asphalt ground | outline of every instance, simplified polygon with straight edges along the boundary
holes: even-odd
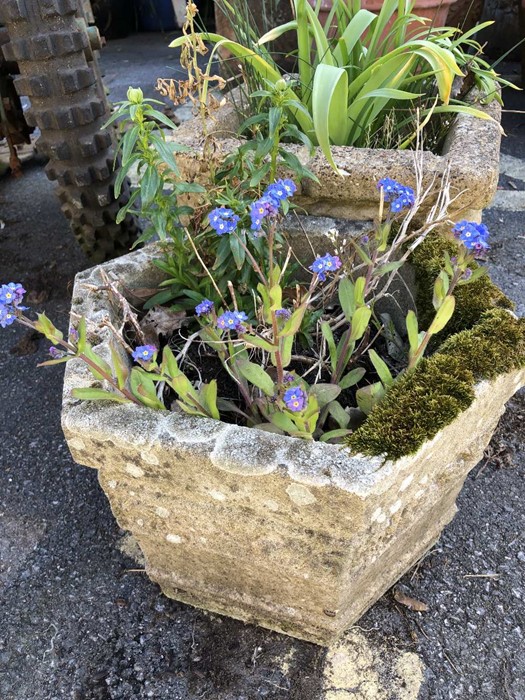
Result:
[[[71,459],[60,429],[62,367],[35,368],[47,355],[47,344],[15,325],[0,332],[0,699],[5,700],[142,700],[148,698],[176,700],[445,700],[450,698],[484,700],[525,700],[525,510],[524,393],[513,398],[483,461],[472,471],[458,501],[459,512],[431,552],[399,582],[403,592],[428,605],[428,612],[413,612],[396,601],[391,591],[381,598],[334,648],[327,651],[313,645],[183,605],[165,598],[133,557],[127,535],[117,527],[93,470],[77,466]],[[0,281],[21,281],[29,291],[28,300],[34,311],[44,310],[61,327],[66,329],[73,276],[89,264],[74,242],[41,165],[29,161],[20,180],[3,177],[0,188]],[[495,206],[486,211],[485,220],[493,234],[489,266],[496,281],[525,312],[524,240],[525,232],[525,114],[506,114],[503,169]],[[151,88],[157,75],[155,50],[139,51],[140,38],[134,37],[111,44],[105,58],[107,82],[122,91],[130,83]],[[525,98],[516,93],[506,103],[514,110],[524,110]],[[123,55],[128,57],[124,79],[121,74]]]

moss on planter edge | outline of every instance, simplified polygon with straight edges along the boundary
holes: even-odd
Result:
[[[415,370],[402,376],[389,390],[383,400],[374,408],[364,424],[348,438],[347,444],[353,451],[371,455],[383,455],[394,460],[416,452],[424,442],[434,437],[438,432],[449,424],[463,411],[469,407],[475,397],[474,386],[478,380],[491,379],[502,373],[525,367],[525,319],[517,319],[505,309],[493,309],[484,313],[478,323],[471,329],[458,333],[445,342],[434,355],[422,361]]]
[[[415,272],[416,284],[416,303],[418,311],[418,318],[421,328],[428,328],[435,313],[432,303],[434,282],[443,268],[445,251],[452,256],[457,255],[459,245],[454,239],[440,232],[435,232],[430,235],[412,253],[410,260]],[[455,291],[456,303],[454,315],[443,331],[435,338],[441,344],[445,339],[464,330],[472,328],[486,311],[496,308],[513,309],[515,304],[492,282],[488,274],[469,284],[457,286]],[[475,269],[479,266],[474,263],[471,269]]]

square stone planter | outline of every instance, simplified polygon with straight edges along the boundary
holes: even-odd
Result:
[[[332,217],[354,221],[372,220],[377,214],[379,201],[378,182],[382,177],[389,177],[415,188],[416,178],[414,163],[414,151],[361,148],[337,146],[332,147],[334,158],[343,175],[337,174],[329,165],[319,147],[315,148],[313,157],[304,146],[287,144],[286,148],[317,176],[319,183],[305,178],[299,185],[293,201],[311,216]],[[492,121],[461,114],[457,115],[450,129],[440,156],[428,151],[422,151],[421,166],[424,188],[435,182],[436,188],[448,172],[453,201],[449,210],[451,220],[457,221],[462,219],[481,221],[482,210],[491,202],[496,191],[499,173],[499,163],[501,106],[495,101],[485,106],[476,103],[476,107],[492,117]],[[186,154],[176,154],[183,178],[205,184],[209,181],[210,164],[217,165],[242,143],[236,136],[240,123],[238,106],[242,100],[239,91],[235,90],[208,122],[205,132],[200,118],[195,118],[181,125],[169,138],[190,148]],[[467,98],[474,103],[481,95],[473,90]],[[428,207],[433,203],[430,197],[427,201]]]
[[[133,534],[145,556],[147,573],[169,597],[326,646],[354,622],[433,545],[456,511],[455,500],[470,469],[479,461],[510,396],[525,382],[525,373],[516,371],[477,385],[474,403],[416,453],[394,462],[352,454],[340,446],[300,440],[210,420],[129,405],[81,402],[71,397],[72,388],[93,385],[93,378],[77,360],[67,363],[63,407],[63,429],[74,460],[96,469],[119,525]],[[103,292],[86,293],[85,284],[101,285],[100,268],[130,289],[157,285],[160,273],[151,261],[157,250],[153,246],[77,275],[73,297],[73,313],[87,316],[91,335],[100,337],[96,352],[107,357],[110,332],[102,323],[115,315]]]

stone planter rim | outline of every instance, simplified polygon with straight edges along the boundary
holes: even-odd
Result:
[[[323,645],[331,643],[432,546],[455,512],[455,498],[469,470],[480,458],[506,401],[525,381],[525,370],[515,371],[476,385],[474,403],[413,454],[394,461],[352,454],[338,445],[306,441],[211,420],[136,406],[82,402],[71,397],[71,388],[93,385],[93,377],[79,360],[66,364],[63,401],[62,426],[74,460],[95,468],[120,525],[134,534],[145,556],[147,573],[168,596],[190,604],[257,624]],[[105,294],[92,290],[102,282],[98,270],[138,286],[153,286],[163,273],[150,263],[159,248],[152,246],[77,275],[73,296],[73,312],[86,313],[102,340],[95,350],[108,360],[110,331],[103,323],[112,318]],[[253,539],[227,527],[232,520],[252,532]],[[283,549],[265,545],[276,537]],[[91,285],[89,295],[85,294],[84,283]],[[298,549],[286,541],[296,539]],[[233,497],[228,503],[224,490]]]
[[[286,144],[285,148],[294,155],[317,176],[319,184],[303,178],[296,194],[296,201],[307,210],[308,214],[344,218],[373,218],[376,214],[379,197],[377,182],[387,176],[411,186],[415,187],[414,151],[406,150],[361,148],[350,146],[333,146],[332,151],[335,161],[343,175],[336,174],[326,160],[319,147],[315,147],[314,156],[310,157],[305,146]],[[477,104],[475,106],[495,120],[489,121],[463,114],[456,115],[445,140],[442,153],[438,155],[426,150],[421,153],[424,186],[429,186],[433,181],[442,179],[448,171],[452,194],[455,198],[451,210],[460,218],[479,220],[483,209],[490,203],[496,190],[499,174],[499,162],[501,106],[496,100],[487,105]],[[239,117],[233,102],[227,96],[224,103],[207,123],[207,134],[215,139],[224,154],[232,152],[242,141],[232,137],[239,125]],[[181,165],[196,156],[202,156],[207,139],[200,119],[196,118],[182,124],[169,138],[190,148],[190,154],[176,154]],[[468,95],[468,101],[475,102],[482,94],[474,88]],[[240,95],[238,90],[232,94]]]

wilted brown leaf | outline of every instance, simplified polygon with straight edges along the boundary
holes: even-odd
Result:
[[[181,327],[185,321],[187,314],[183,311],[172,311],[164,307],[157,306],[147,312],[140,324],[142,330],[149,341],[158,340],[159,335],[169,336]]]
[[[399,588],[395,588],[393,594],[394,598],[397,602],[411,610],[420,612],[424,612],[428,611],[428,606],[423,602],[413,598],[403,593]]]

